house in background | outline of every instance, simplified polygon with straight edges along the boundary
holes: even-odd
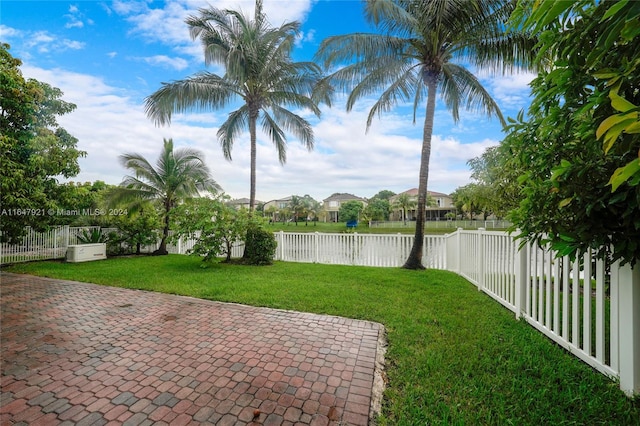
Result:
[[[248,198],[241,198],[237,199],[231,200],[227,202],[227,205],[233,207],[237,210],[239,210],[243,208],[248,209],[249,209],[250,205],[250,199]],[[257,200],[255,200],[255,205],[257,206],[261,204],[262,204],[262,202]]]
[[[323,207],[326,213],[325,216],[325,221],[334,222],[339,222],[339,214],[340,206],[344,203],[350,201],[357,201],[362,203],[365,208],[367,205],[367,200],[364,198],[355,196],[355,195],[347,193],[334,193],[329,197],[323,200]]]
[[[456,210],[451,195],[433,191],[427,191],[428,195],[428,200],[426,208],[426,220],[446,220],[446,213],[455,213]],[[390,219],[397,221],[403,220],[403,210],[395,205],[400,195],[407,194],[410,200],[417,204],[418,193],[418,189],[414,188],[392,196],[389,200],[392,210]],[[417,205],[406,210],[407,220],[416,220],[416,215]]]
[[[263,209],[265,216],[270,217],[271,221],[276,221],[280,220],[280,213],[281,211],[290,207],[292,196],[286,197],[269,201],[264,204]]]

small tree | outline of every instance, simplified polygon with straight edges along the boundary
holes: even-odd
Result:
[[[406,215],[407,209],[411,209],[418,205],[416,201],[411,199],[409,195],[405,193],[399,195],[394,204],[394,208],[398,208],[401,209],[404,223],[406,226]]]
[[[272,265],[277,245],[273,232],[267,230],[262,227],[262,224],[254,222],[250,224],[246,233],[246,238],[245,242],[246,246],[244,257],[246,263],[254,265]]]
[[[156,244],[160,233],[156,230],[161,229],[162,223],[152,203],[147,203],[144,207],[134,212],[127,212],[130,214],[115,216],[112,223],[120,231],[119,235],[110,238],[110,242],[119,247],[120,243],[125,243],[129,248],[129,250],[134,251],[137,255],[141,254],[141,247],[147,245]]]
[[[215,199],[202,198],[189,200],[174,209],[172,217],[177,230],[172,239],[187,238],[197,239],[189,254],[201,256],[204,263],[211,262],[221,256],[225,256],[225,261],[230,261],[233,245],[245,236],[250,222],[259,220],[256,216],[250,217],[246,209],[237,210],[225,204],[229,197],[219,197]]]
[[[349,221],[358,220],[360,215],[363,211],[364,207],[362,203],[358,201],[348,201],[340,205],[339,214],[340,221],[348,222]]]
[[[149,161],[139,154],[131,153],[120,155],[120,161],[124,167],[134,172],[135,176],[126,176],[117,191],[112,192],[111,200],[117,202],[128,202],[132,205],[151,200],[157,200],[162,206],[164,223],[161,244],[154,254],[168,255],[166,247],[167,240],[170,228],[170,214],[172,209],[182,200],[197,196],[207,192],[215,193],[221,189],[212,177],[208,168],[204,162],[202,152],[188,148],[181,148],[174,151],[172,139],[165,140],[155,168]]]

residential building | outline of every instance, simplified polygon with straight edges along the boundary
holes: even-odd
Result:
[[[263,209],[265,215],[269,217],[273,221],[277,221],[281,220],[280,213],[282,210],[290,207],[292,196],[288,196],[286,197],[269,201],[264,204]]]
[[[428,204],[426,207],[426,220],[446,220],[446,213],[455,213],[455,208],[452,197],[450,195],[433,191],[427,191],[428,195]],[[403,213],[401,208],[394,206],[400,195],[407,194],[410,200],[417,204],[418,193],[418,189],[414,188],[403,192],[390,197],[389,201],[392,208],[392,213],[390,219],[398,221],[403,220]],[[405,211],[407,215],[406,220],[416,220],[416,215],[417,205]]]
[[[248,198],[241,198],[237,199],[231,200],[227,202],[227,205],[233,207],[237,210],[239,210],[243,208],[248,209],[249,209],[250,205],[250,199]],[[256,200],[254,205],[258,206],[263,203],[260,201]]]
[[[329,197],[323,200],[323,207],[326,213],[325,216],[325,221],[334,222],[339,222],[339,211],[342,204],[349,201],[357,201],[362,203],[365,208],[367,205],[367,200],[364,198],[355,196],[355,195],[347,193],[334,193]]]

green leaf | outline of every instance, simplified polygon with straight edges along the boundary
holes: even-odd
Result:
[[[573,198],[574,197],[572,197],[564,199],[559,202],[559,208],[563,208],[570,204],[572,202]]]
[[[635,134],[640,133],[640,121],[636,121],[636,122],[629,126],[625,129],[625,132],[629,134]]]
[[[600,139],[607,132],[614,127],[623,122],[628,122],[627,125],[635,124],[638,114],[633,112],[626,114],[616,114],[608,117],[603,120],[600,124],[596,130],[596,138]]]
[[[614,15],[620,10],[626,6],[629,0],[619,0],[614,4],[613,4],[600,20],[600,22],[602,22],[606,20],[610,17]]]
[[[542,1],[537,4],[533,12],[525,24],[526,27],[536,23],[534,31],[539,31],[561,15],[565,10],[569,9],[573,6],[573,2],[562,0],[557,0],[553,1]]]
[[[635,123],[635,118],[631,118],[621,122],[615,125],[606,133],[605,138],[603,144],[603,149],[606,155],[612,147],[621,133],[631,124]]]
[[[611,104],[613,108],[620,112],[626,112],[632,109],[636,108],[636,106],[622,97],[618,95],[615,91],[611,91],[609,95],[611,100]]]
[[[621,37],[626,41],[631,41],[637,36],[640,34],[640,27],[637,22],[638,21],[630,21],[625,24],[625,26],[621,32]]]
[[[596,78],[603,79],[610,79],[619,75],[619,72],[609,69],[605,69],[598,71],[591,74]]]
[[[626,166],[616,169],[607,184],[612,185],[612,192],[616,192],[617,188],[635,175],[640,173],[640,159],[635,159],[626,165]]]

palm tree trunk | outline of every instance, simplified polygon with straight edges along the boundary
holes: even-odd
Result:
[[[170,202],[165,202],[165,215],[164,220],[163,235],[161,241],[160,246],[157,250],[152,253],[155,255],[167,255],[168,251],[166,247],[167,243],[168,236],[169,230],[169,212],[171,207]]]
[[[435,108],[437,80],[433,77],[427,80],[428,95],[425,120],[423,135],[423,139],[419,177],[417,212],[414,242],[408,258],[402,268],[411,269],[425,269],[422,262],[424,239],[424,225],[426,209],[428,176],[429,172],[429,167]]]
[[[250,108],[249,117],[250,145],[250,198],[249,209],[250,213],[254,211],[255,207],[256,181],[256,159],[257,155],[256,144],[256,124],[259,112],[257,109]]]

